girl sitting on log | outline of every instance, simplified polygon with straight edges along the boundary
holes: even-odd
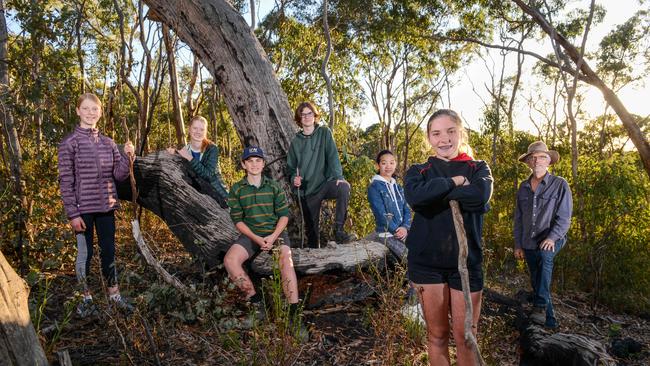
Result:
[[[216,192],[218,196],[211,195],[223,208],[227,207],[226,202],[228,196],[228,192],[223,183],[218,163],[218,157],[219,153],[217,145],[207,138],[207,120],[201,116],[196,116],[191,119],[188,131],[188,137],[190,141],[187,145],[180,149],[168,148],[167,151],[172,154],[177,153],[184,158],[189,161],[192,168],[198,176],[209,182]]]
[[[372,179],[367,191],[367,195],[370,206],[374,216],[376,225],[375,234],[380,242],[384,242],[398,259],[405,259],[406,255],[406,247],[404,244],[411,222],[411,212],[405,200],[403,188],[397,182],[394,177],[396,162],[394,155],[390,150],[383,150],[376,156],[376,166],[378,173]]]
[[[118,288],[117,273],[115,262],[115,220],[114,211],[119,208],[115,181],[123,181],[129,177],[129,158],[120,153],[114,141],[110,138],[101,134],[96,127],[102,115],[102,105],[100,99],[92,93],[85,93],[78,98],[76,112],[80,119],[79,124],[74,131],[63,139],[58,148],[58,164],[60,188],[65,211],[71,226],[76,233],[77,243],[76,276],[83,288],[83,301],[77,306],[77,313],[82,317],[94,314],[97,310],[86,282],[86,275],[89,271],[93,254],[93,228],[97,233],[100,251],[102,273],[107,281],[109,301],[118,308],[130,312],[133,307],[121,296]],[[124,153],[133,156],[135,147],[128,141],[124,146]]]
[[[449,313],[451,312],[453,335],[457,349],[457,364],[461,366],[478,364],[470,345],[466,344],[464,320],[465,306],[458,263],[458,241],[450,205],[451,199],[458,202],[463,218],[469,251],[467,262],[471,302],[473,312],[472,333],[476,336],[481,304],[481,297],[483,285],[482,260],[482,223],[492,191],[492,178],[490,169],[484,161],[477,161],[468,155],[469,147],[466,143],[466,134],[459,116],[453,110],[443,109],[434,113],[428,121],[427,137],[435,153],[426,163],[411,166],[405,177],[405,198],[415,213],[412,226],[406,241],[408,252],[408,275],[419,296],[427,327],[427,342],[430,365],[450,365],[448,348],[449,332]]]

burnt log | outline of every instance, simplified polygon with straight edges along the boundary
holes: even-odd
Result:
[[[28,306],[28,300],[29,288],[25,282],[14,270],[9,264],[0,251],[0,365],[49,365],[31,321]]]
[[[505,296],[489,289],[485,289],[484,294],[487,301],[500,304],[508,311],[516,313],[516,325],[520,334],[520,345],[521,351],[520,366],[540,366],[544,365],[569,366],[585,366],[596,365],[613,366],[617,364],[600,342],[583,335],[568,333],[554,333],[530,321],[524,308],[526,300],[526,295],[523,291],[515,295],[516,299]]]

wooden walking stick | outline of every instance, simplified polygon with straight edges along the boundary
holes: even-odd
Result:
[[[191,298],[195,298],[197,295],[175,277],[165,270],[160,263],[154,256],[145,241],[142,235],[137,214],[137,197],[138,195],[136,183],[134,175],[134,168],[135,154],[129,154],[129,171],[131,187],[134,218],[131,222],[132,226],[132,233],[140,252],[150,266],[152,266],[163,280],[175,288],[184,295]],[[129,130],[126,122],[126,118],[122,118],[122,125],[125,131],[127,138],[127,143],[130,142],[129,135]]]
[[[467,266],[468,248],[467,239],[462,215],[457,201],[452,200],[449,202],[452,210],[452,214],[459,247],[458,260],[458,268],[461,278],[462,289],[465,305],[464,336],[466,344],[470,345],[473,350],[479,365],[484,366],[485,362],[482,358],[476,337],[472,331],[473,327],[473,308],[470,294],[469,277]]]

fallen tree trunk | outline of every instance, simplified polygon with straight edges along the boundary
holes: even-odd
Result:
[[[485,288],[484,293],[486,300],[503,305],[507,310],[515,312],[517,319],[516,323],[520,334],[520,343],[521,351],[520,366],[540,366],[544,365],[569,366],[589,366],[596,365],[613,366],[617,363],[608,353],[603,345],[599,342],[582,335],[567,333],[552,333],[535,324],[528,319],[521,300],[513,299]],[[526,296],[516,296],[523,300]]]
[[[384,259],[389,251],[385,245],[375,242],[362,239],[352,243],[340,245],[330,243],[326,246],[318,249],[312,248],[292,248],[292,256],[295,270],[298,275],[307,275],[318,274],[333,271],[353,272],[360,269],[365,269],[372,265],[382,269]],[[271,253],[267,252],[263,252],[256,257],[252,264],[252,270],[257,273],[263,275],[269,275],[273,273],[273,261]]]
[[[220,207],[216,200],[212,198],[217,192],[204,180],[199,178],[186,160],[177,155],[171,155],[164,151],[159,151],[144,157],[138,157],[134,163],[134,174],[138,189],[138,203],[161,218],[193,257],[211,267],[221,263],[223,255],[237,236],[235,228],[229,216],[228,210]],[[119,185],[119,197],[123,200],[130,200],[130,183],[126,180]]]
[[[222,263],[222,258],[238,235],[227,209],[222,208],[213,197],[219,196],[208,182],[198,177],[187,161],[178,155],[172,155],[163,150],[144,157],[138,157],[134,163],[134,174],[138,190],[138,203],[161,218],[194,258],[212,267]],[[295,269],[298,274],[305,275],[336,271],[352,272],[359,268],[365,268],[371,265],[381,267],[389,249],[380,243],[363,239],[354,243],[342,245],[329,245],[321,249],[292,249]],[[261,253],[253,264],[253,270],[262,275],[272,274],[270,257],[268,253]],[[131,192],[129,180],[118,185],[119,199],[130,200]]]
[[[6,260],[1,251],[0,254],[0,365],[48,365],[47,359],[31,322],[27,301],[29,292],[29,288],[23,279],[19,277]]]

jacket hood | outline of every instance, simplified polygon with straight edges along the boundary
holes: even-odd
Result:
[[[318,131],[321,127],[321,125],[317,123],[318,124],[315,124],[314,130],[311,135],[306,135],[304,134],[302,129],[296,132],[296,137],[299,137],[303,139],[307,139],[310,138],[315,137]]]
[[[395,184],[396,182],[396,180],[395,179],[391,177],[390,181],[385,179],[385,178],[378,174],[377,174],[372,177],[371,182],[378,181],[385,183]]]

